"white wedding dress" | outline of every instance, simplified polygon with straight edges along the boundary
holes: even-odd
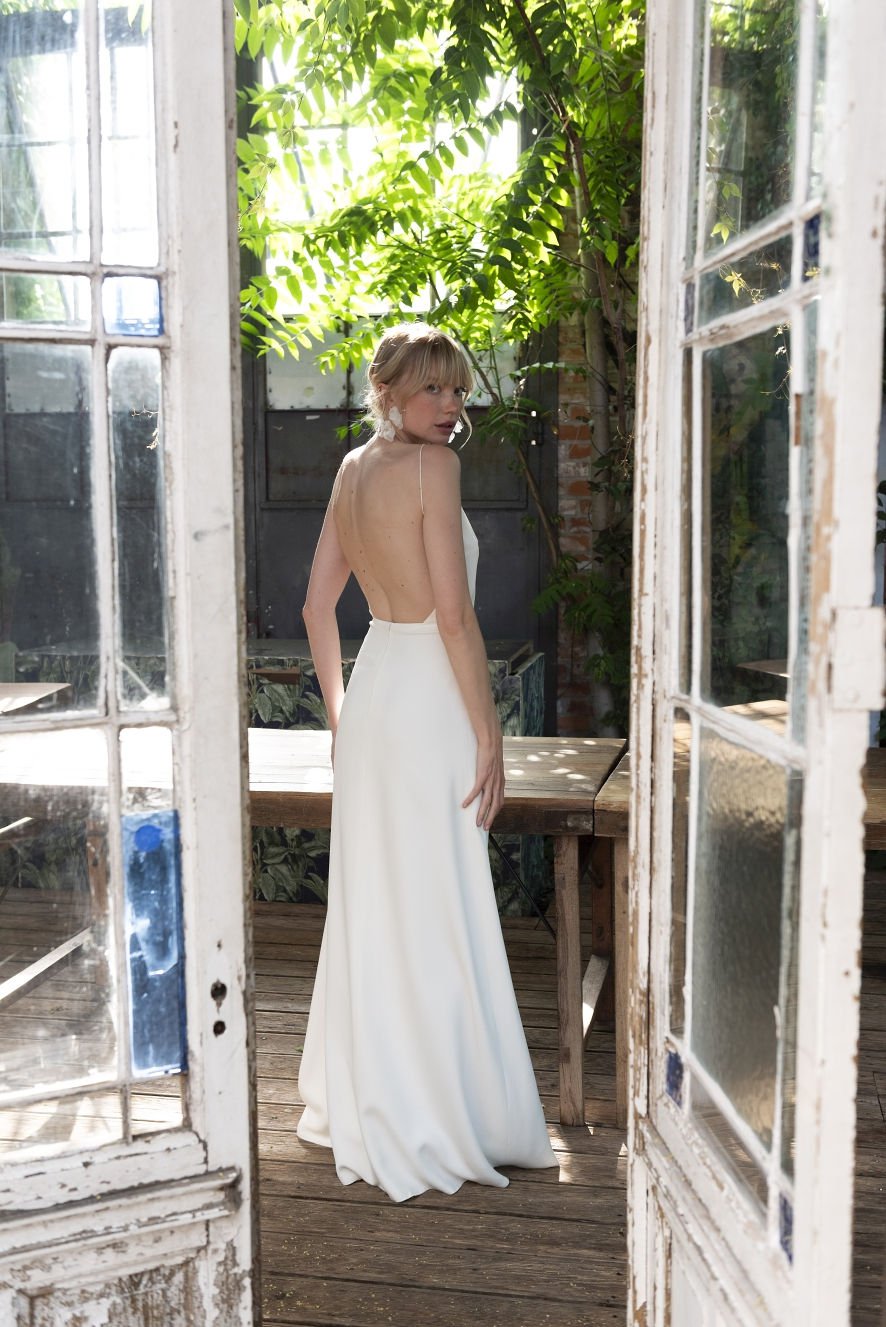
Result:
[[[337,733],[327,914],[298,1082],[304,1109],[297,1130],[300,1139],[332,1148],[338,1176],[345,1185],[361,1178],[401,1202],[430,1188],[452,1194],[467,1180],[502,1187],[509,1182],[497,1166],[546,1167],[555,1164],[512,984],[489,869],[487,833],[476,825],[477,804],[460,806],[475,779],[476,740],[433,613],[422,623],[393,623],[373,618],[348,684]],[[478,541],[462,511],[466,563],[473,600],[478,556]]]

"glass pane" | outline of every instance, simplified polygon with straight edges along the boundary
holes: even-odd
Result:
[[[814,439],[816,409],[818,299],[803,312],[805,339],[805,391],[799,404],[800,414],[799,499],[800,505],[800,533],[797,574],[798,588],[798,608],[797,633],[790,685],[791,728],[794,738],[801,742],[805,739],[806,699],[808,673],[809,617],[812,570]]]
[[[159,415],[161,396],[161,358],[158,350],[135,347],[114,349],[109,358],[109,402],[114,463],[117,535],[118,589],[122,652],[119,662],[118,693],[121,706],[140,709],[164,707],[168,703],[163,451],[159,436]]]
[[[798,25],[797,0],[711,0],[708,66],[707,149],[705,168],[705,221],[704,246],[706,251],[750,228],[790,201],[792,190],[792,156],[795,116],[795,73]]]
[[[25,1],[0,15],[0,237],[0,248],[31,256],[51,255],[60,259],[88,259],[89,241],[86,75],[83,25],[79,0],[70,0],[63,9],[54,10],[42,3]]]
[[[185,1066],[184,971],[178,817],[173,809],[125,814],[122,819],[123,865],[128,957],[131,1071],[135,1077],[148,1078],[181,1071]]]
[[[149,19],[150,5],[122,6],[118,0],[102,0],[101,94],[102,190],[103,241],[102,262],[150,266],[158,261],[158,245],[153,88],[153,46]]]
[[[114,1014],[113,941],[108,921],[107,814],[107,747],[102,730],[76,729],[57,732],[6,734],[0,739],[0,892],[3,896],[3,927],[0,936],[0,1097],[116,1076],[117,1043]]]
[[[779,1006],[788,775],[784,769],[702,727],[699,754],[698,806],[695,849],[691,985],[691,1045],[694,1054],[730,1100],[741,1117],[767,1147],[771,1144],[774,1117],[777,1044],[777,1010]],[[799,804],[791,803],[790,835],[798,833]]]
[[[782,293],[790,284],[792,237],[788,234],[766,246],[702,276],[700,282],[699,305],[699,324],[728,315]]]
[[[30,716],[36,703],[61,709],[95,708],[98,688],[98,615],[91,490],[90,353],[88,347],[0,343],[0,625],[0,698],[12,699],[17,711]]]
[[[827,0],[818,0],[816,9],[814,91],[810,174],[808,196],[813,197],[820,195],[822,190],[822,161],[824,141],[824,111],[827,50]]]
[[[803,782],[797,774],[789,776],[785,853],[786,859],[782,941],[781,1042],[781,1104],[782,1118],[781,1161],[784,1172],[793,1178],[794,1162],[796,1093],[796,1054],[798,987],[800,840]]]
[[[2,273],[0,277],[0,322],[84,329],[91,325],[91,311],[89,281],[87,277],[59,276],[48,274]]]
[[[113,335],[158,336],[163,331],[160,289],[159,283],[155,278],[137,277],[108,277],[103,281],[102,292],[103,318],[106,332]]]
[[[22,1160],[26,1154],[41,1156],[71,1150],[85,1150],[120,1140],[123,1136],[123,1114],[120,1090],[90,1092],[62,1098],[51,1098],[0,1108],[0,1155],[16,1153],[12,1160]]]
[[[726,1159],[734,1175],[759,1204],[765,1207],[767,1195],[766,1179],[758,1163],[701,1084],[698,1075],[693,1075],[691,1087],[691,1113],[693,1120],[717,1145],[721,1153]]]
[[[682,448],[680,487],[680,608],[678,676],[677,686],[684,694],[688,694],[692,685],[693,607],[692,579],[692,438],[693,400],[693,351],[687,350],[683,353]]]
[[[707,351],[703,357],[702,399],[705,508],[702,540],[704,613],[701,626],[705,636],[701,684],[704,696],[723,706],[743,706],[743,712],[776,725],[784,723],[788,642],[789,573],[787,552],[790,442],[789,416],[790,334],[783,325],[735,343]]]
[[[184,1098],[187,1079],[185,1075],[177,1074],[136,1084],[131,1090],[130,1111],[132,1136],[138,1136],[178,1127],[184,1122]]]
[[[173,749],[172,734],[169,729],[157,726],[121,729],[120,742],[122,793],[122,809],[125,814],[146,811],[171,809],[173,802]]]
[[[685,1025],[685,992],[687,897],[689,823],[689,790],[691,735],[691,726],[688,713],[678,707],[674,716],[673,745],[673,786],[670,987],[670,1028],[677,1035],[682,1035]]]

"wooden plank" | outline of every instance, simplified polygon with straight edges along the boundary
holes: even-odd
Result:
[[[61,693],[72,690],[69,683],[4,683],[0,684],[0,715],[37,705],[41,702],[52,697],[60,699]]]
[[[263,1278],[264,1327],[274,1327],[278,1324],[314,1324],[332,1327],[362,1327],[366,1324],[382,1324],[386,1327],[492,1327],[535,1327],[542,1321],[545,1327],[576,1327],[576,1304],[551,1304],[541,1317],[537,1300],[526,1304],[515,1297],[454,1291],[446,1289],[384,1284],[371,1289],[361,1283],[350,1283],[324,1278],[311,1278],[293,1273],[287,1276],[265,1274]],[[618,1306],[586,1305],[581,1312],[581,1327],[607,1327],[624,1322],[623,1301]]]
[[[426,1246],[436,1249],[467,1248],[511,1251],[526,1244],[536,1249],[569,1250],[569,1258],[601,1257],[611,1262],[624,1256],[624,1211],[610,1210],[615,1204],[600,1204],[592,1218],[553,1220],[531,1216],[500,1215],[492,1222],[485,1213],[410,1208],[407,1219],[387,1202],[352,1204],[303,1197],[294,1203],[292,1194],[269,1186],[263,1177],[261,1221],[263,1235],[290,1235],[297,1244],[301,1231],[319,1237]],[[265,1253],[275,1246],[265,1241]]]
[[[867,801],[865,816],[865,849],[869,851],[877,849],[886,849],[886,748],[869,748],[864,775],[864,788]]]
[[[546,1311],[553,1305],[568,1304],[575,1314],[591,1292],[597,1303],[618,1304],[623,1294],[624,1272],[615,1259],[590,1255],[578,1262],[573,1252],[562,1252],[553,1245],[540,1252],[525,1243],[519,1250],[450,1245],[444,1262],[435,1247],[417,1243],[392,1246],[391,1241],[331,1236],[319,1238],[304,1228],[297,1237],[278,1237],[281,1253],[290,1253],[297,1266],[292,1278],[329,1276],[346,1290],[354,1283],[377,1287],[406,1282],[411,1288],[514,1297],[534,1302]]]
[[[591,937],[592,949],[595,954],[610,957],[613,950],[613,889],[611,855],[611,841],[596,836],[593,843],[590,898],[591,908]],[[597,1022],[610,1027],[614,1017],[614,1004],[610,969],[597,1001],[596,1012]]]
[[[495,823],[495,830],[536,833],[591,833],[593,829],[593,805],[596,794],[624,750],[622,739],[504,738],[506,783],[505,803]],[[250,794],[252,822],[257,825],[295,825],[305,828],[327,828],[331,819],[332,774],[329,762],[329,733],[293,730],[250,729]]]
[[[557,1003],[559,1014],[560,1065],[560,1121],[569,1126],[584,1122],[582,1080],[583,1064],[582,1060],[583,1038],[580,998],[582,973],[581,968],[580,921],[578,897],[578,843],[576,837],[557,837],[555,841],[554,866],[557,927]]]
[[[61,943],[39,959],[29,964],[0,984],[0,1005],[20,996],[58,969],[60,965],[69,961],[74,953],[84,945],[91,937],[91,928],[86,928]]]
[[[479,1212],[539,1217],[558,1222],[590,1212],[598,1203],[602,1220],[610,1221],[620,1231],[626,1223],[625,1187],[626,1159],[615,1163],[598,1157],[596,1166],[586,1166],[581,1182],[572,1178],[572,1171],[564,1165],[558,1178],[556,1170],[521,1170],[502,1168],[511,1181],[506,1190],[483,1184],[466,1184],[455,1193],[440,1193],[432,1188],[410,1200],[409,1208],[397,1208],[403,1213],[425,1208],[458,1213]],[[386,1201],[385,1195],[371,1184],[340,1184],[331,1152],[324,1148],[312,1148],[317,1160],[307,1160],[300,1150],[284,1157],[281,1135],[277,1135],[277,1147],[268,1148],[274,1155],[261,1157],[261,1192],[267,1196],[277,1193],[294,1203],[302,1198],[317,1198],[338,1204],[357,1204],[360,1209]],[[285,1181],[275,1180],[272,1168],[283,1169]],[[296,1137],[290,1135],[290,1145],[304,1147]],[[595,1158],[582,1157],[584,1162]]]
[[[595,834],[604,837],[628,837],[629,827],[630,783],[630,753],[625,753],[621,758],[600,789],[595,800]]]
[[[613,908],[614,913],[615,1072],[616,1123],[619,1128],[627,1128],[628,1106],[628,1048],[627,1039],[630,987],[629,957],[630,953],[628,900],[629,896],[629,848],[627,838],[616,838],[612,843]]]

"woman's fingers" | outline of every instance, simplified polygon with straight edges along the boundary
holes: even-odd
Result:
[[[479,778],[462,805],[465,809],[478,798],[480,799],[476,819],[477,827],[489,828],[503,805],[504,797],[504,785],[503,774],[499,769],[494,769]]]

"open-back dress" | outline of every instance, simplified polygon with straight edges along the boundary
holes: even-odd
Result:
[[[336,740],[327,914],[298,1081],[304,1109],[296,1130],[300,1139],[332,1148],[338,1176],[344,1184],[363,1179],[399,1202],[429,1189],[453,1193],[467,1180],[498,1186],[509,1183],[496,1166],[547,1167],[555,1164],[510,975],[490,872],[486,831],[476,825],[477,803],[461,808],[475,778],[477,742],[433,613],[423,622],[397,623],[373,618],[347,685]],[[462,511],[466,563],[473,602],[478,557],[478,541]]]

